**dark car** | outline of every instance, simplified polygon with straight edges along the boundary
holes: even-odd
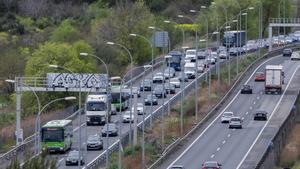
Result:
[[[151,90],[152,82],[150,79],[146,79],[144,80],[143,80],[140,86],[140,91],[151,91],[152,89]]]
[[[165,87],[165,90],[167,94],[175,94],[176,90],[175,92],[175,85],[170,83],[166,83],[164,87]]]
[[[287,57],[291,57],[292,53],[293,53],[292,49],[288,48],[284,48],[286,49],[283,49],[282,55],[285,57],[286,56]]]
[[[103,149],[103,142],[101,138],[98,134],[94,134],[96,135],[90,135],[87,140],[87,150],[99,150]]]
[[[243,85],[243,86],[241,90],[241,94],[252,94],[252,89],[250,85]]]
[[[254,120],[261,121],[267,121],[267,114],[269,114],[265,111],[264,111],[259,110],[255,112],[254,116]]]
[[[109,124],[105,124],[102,129],[101,134],[102,132],[102,137],[106,137],[108,133],[108,136],[118,136],[118,129],[116,125],[117,124],[111,123],[107,123]]]
[[[229,51],[229,55],[232,56],[237,56],[239,52],[239,49],[237,48],[230,48]]]
[[[162,98],[162,97],[166,98],[166,90],[165,90],[163,85],[156,85],[154,89],[153,94],[158,98]]]
[[[170,168],[173,169],[183,169],[185,168],[181,165],[174,165]]]
[[[73,165],[78,165],[78,164],[80,160],[80,165],[83,165],[84,164],[84,160],[82,154],[80,158],[79,157],[79,151],[75,150],[73,150],[69,152],[66,158],[66,166]]]
[[[154,94],[150,95],[152,94],[148,95],[147,95],[144,100],[144,105],[151,105],[151,102],[153,105],[157,105],[158,103],[157,98]]]
[[[177,76],[180,81],[182,81],[183,78],[185,82],[188,82],[188,78],[187,74],[183,73],[185,72],[179,72],[181,73]]]
[[[222,165],[215,161],[207,161],[202,164],[202,169],[221,169],[221,167]]]

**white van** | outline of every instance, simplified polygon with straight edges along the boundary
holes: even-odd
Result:
[[[189,79],[194,79],[196,75],[196,63],[192,62],[187,62],[189,63],[185,63],[184,68],[184,72],[187,76]]]

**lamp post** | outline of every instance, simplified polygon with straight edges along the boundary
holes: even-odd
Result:
[[[182,27],[178,27],[181,29],[182,33],[182,46],[184,46],[185,40],[185,33],[183,28]],[[164,20],[164,24],[165,23],[169,24],[172,23],[176,25],[180,25],[179,24],[173,21],[168,20]]]
[[[93,54],[88,53],[84,52],[81,52],[80,55],[81,56],[85,57],[90,56],[91,56],[100,61],[104,66],[106,71],[107,77],[109,77],[109,73],[107,65],[101,58]],[[109,161],[109,154],[108,150],[109,146],[109,137],[107,133],[106,138],[107,143],[106,150],[106,166],[108,169]],[[106,87],[106,91],[107,95],[111,94],[109,92],[109,87],[107,83]],[[108,130],[108,122],[109,122],[108,118],[109,114],[107,114],[106,116],[107,132]],[[85,136],[86,138],[84,139],[87,139],[87,126],[86,128]],[[107,110],[109,110],[108,105],[107,103]]]
[[[39,116],[37,116],[35,124],[35,154],[36,156],[39,152],[39,131],[37,130],[38,120],[41,120],[37,117]],[[36,92],[29,86],[23,83],[22,85],[23,85],[29,88],[33,93],[36,98],[38,106],[38,111],[39,113],[41,109],[41,105],[39,97],[38,97]],[[15,80],[8,79],[4,81],[8,83],[12,83],[16,85],[17,85]]]
[[[249,7],[244,10],[247,12],[242,13],[242,16],[245,16],[245,40],[247,44],[248,38],[248,10],[252,10],[255,8],[253,7]],[[246,48],[246,56],[248,53],[248,48]]]
[[[80,110],[79,115],[79,136],[78,134],[79,140],[78,147],[79,151],[79,155],[81,158],[81,117],[82,119],[81,114],[81,94],[82,82],[82,78],[80,78],[79,83],[79,109]],[[49,65],[49,68],[62,69],[63,69],[69,72],[74,76],[75,76],[75,73],[69,69],[66,68],[61,66],[55,65]],[[78,163],[78,168],[80,168],[80,163]]]
[[[143,112],[143,116],[142,129],[142,169],[145,169],[145,121],[144,123],[145,117],[145,113]],[[153,68],[153,65],[145,65],[144,68],[143,79],[142,77],[143,81],[145,77],[144,78],[146,70],[146,69]],[[144,93],[144,86],[143,88],[143,95]],[[151,102],[153,102],[153,100],[151,97]],[[143,105],[143,111],[144,111],[144,103]],[[151,95],[153,95],[152,92]]]
[[[154,61],[153,63],[154,59],[154,53],[153,49],[154,51],[153,47],[154,48],[150,40],[143,36],[138,34],[132,33],[128,35],[131,35],[129,36],[140,38],[144,40],[150,45],[151,49],[151,60],[152,58],[151,63],[152,67],[151,68],[151,80],[153,80],[153,74],[154,72],[153,67]],[[151,103],[150,112],[151,116],[150,114],[150,127],[152,130],[152,120],[153,116],[152,118],[153,108],[153,103]],[[153,83],[151,83],[151,90],[153,90]],[[151,94],[151,99],[153,99],[153,97]]]
[[[113,42],[106,42],[107,45],[116,46],[117,46],[125,50],[128,54],[130,58],[130,69],[131,69],[130,73],[131,71],[130,76],[131,80],[130,81],[130,92],[132,95],[132,86],[133,88],[132,80],[133,76],[132,72],[133,68],[133,58],[131,53],[128,48],[121,44]],[[129,142],[132,147],[132,134],[133,133],[129,132]],[[132,107],[132,97],[130,97],[130,106]],[[130,125],[130,131],[132,131],[132,125],[130,122],[129,127]],[[130,110],[130,116],[132,116],[132,109],[131,107]]]

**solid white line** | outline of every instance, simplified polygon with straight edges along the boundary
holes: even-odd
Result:
[[[300,67],[300,65],[298,65],[296,69],[293,73],[289,81],[289,82],[286,87],[283,94],[280,98],[272,112],[269,118],[268,119],[268,120],[260,131],[253,143],[250,147],[247,152],[242,159],[238,165],[236,169],[239,169],[252,149],[261,135],[264,130],[270,121],[270,120],[274,114],[281,102],[289,86],[292,81],[295,74]]]
[[[187,148],[166,168],[169,169],[190,149],[204,134],[222,114],[229,106],[233,103],[240,93],[239,91],[235,96],[230,102],[221,112],[205,129],[203,131]],[[279,57],[280,56],[277,56],[270,58],[262,63],[256,68],[248,79],[244,84],[250,83],[249,82],[253,77],[255,73],[260,67],[269,61],[275,58]]]

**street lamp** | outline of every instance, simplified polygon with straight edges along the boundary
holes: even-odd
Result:
[[[179,26],[176,26],[180,28],[182,32],[182,37],[183,35],[182,40],[182,47],[184,45],[185,41],[185,33],[183,28]],[[168,20],[164,20],[164,23],[170,24],[171,23],[175,23],[173,24],[177,25],[179,24],[173,21]]]
[[[133,37],[137,37],[142,39],[146,41],[149,45],[151,48],[151,66],[152,64],[151,70],[152,68],[151,73],[151,79],[153,79],[154,69],[153,71],[154,59],[154,52],[153,45],[150,40],[143,36],[138,34],[132,33],[130,34],[129,35]],[[150,119],[150,128],[152,128],[152,123],[153,105],[151,101],[150,114],[151,114]],[[151,82],[151,90],[153,90],[153,85]],[[153,99],[153,97],[151,94],[151,99]]]
[[[37,129],[37,126],[38,122],[36,122],[40,119],[36,118],[35,127],[35,154],[36,156],[39,152],[39,143],[38,138],[39,140],[39,133]],[[27,87],[32,91],[36,98],[38,105],[38,111],[39,113],[41,109],[41,105],[39,97],[38,97],[36,92],[29,86],[23,83],[21,84]],[[17,82],[15,80],[7,79],[4,81],[8,83],[12,83],[16,85],[17,85]]]
[[[142,127],[142,169],[145,169],[145,165],[146,167],[145,162],[145,112],[143,112]],[[145,74],[146,70],[151,69],[149,68],[153,68],[153,65],[144,65],[144,71],[143,76],[142,78],[144,82],[145,78],[144,80],[145,77]],[[153,95],[151,92],[151,102],[153,102],[153,100],[152,95]],[[144,89],[144,85],[143,88],[143,95],[145,94]],[[143,111],[145,110],[144,107],[144,103],[143,106]],[[151,115],[152,117],[152,113],[151,111]],[[151,104],[152,106],[152,103]]]
[[[106,71],[107,77],[107,78],[109,77],[109,73],[107,65],[101,58],[93,54],[88,53],[84,52],[82,52],[81,51],[80,56],[88,57],[86,56],[91,56],[100,61],[104,66]],[[109,137],[107,133],[106,138],[107,143],[106,150],[106,168],[108,168],[109,162],[108,160],[109,156],[108,147],[109,149]],[[109,116],[107,113],[106,118],[107,130],[108,132],[108,120],[109,122],[108,117]],[[108,89],[109,87],[107,83],[106,88],[106,92],[109,96],[109,91]],[[86,126],[86,131],[85,136],[86,138],[84,139],[87,139],[87,128]],[[107,110],[109,110],[108,105],[107,103]]]

